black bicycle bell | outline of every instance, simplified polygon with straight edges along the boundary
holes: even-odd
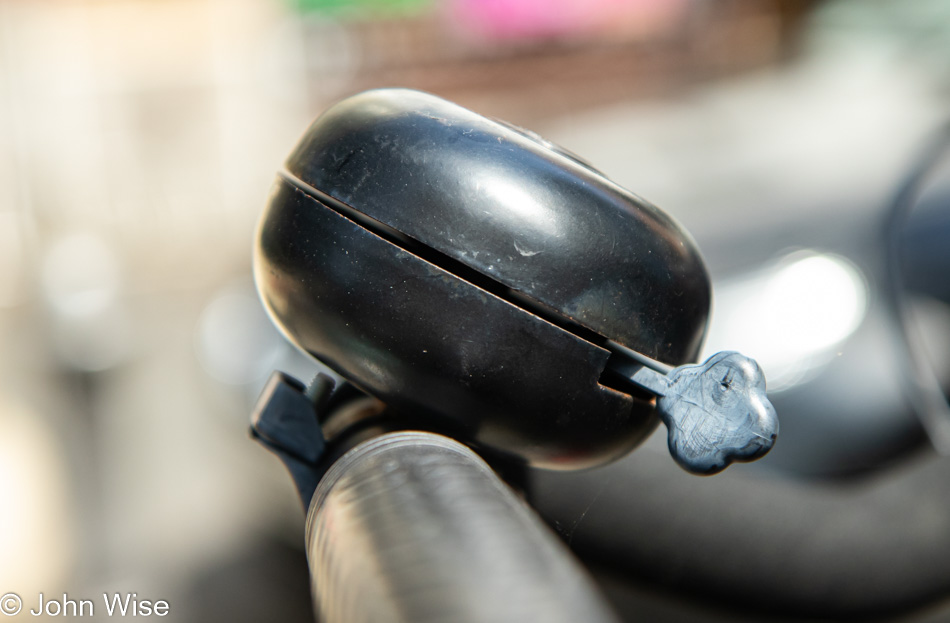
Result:
[[[604,463],[628,451],[653,430],[658,421],[654,396],[630,382],[631,372],[643,366],[662,369],[694,361],[702,343],[710,307],[710,280],[692,239],[668,216],[571,155],[527,132],[481,116],[431,95],[402,88],[367,91],[336,104],[313,123],[282,169],[259,227],[254,262],[256,284],[269,312],[290,340],[365,391],[430,428],[483,448],[506,453],[546,468],[571,469]]]

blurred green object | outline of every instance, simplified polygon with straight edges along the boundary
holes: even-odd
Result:
[[[369,18],[414,15],[430,11],[435,6],[436,0],[290,0],[291,4],[299,11],[307,13],[320,13],[339,18]]]

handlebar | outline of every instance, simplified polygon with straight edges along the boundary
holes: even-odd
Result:
[[[543,621],[547,623],[612,622],[617,620],[582,569],[564,545],[482,459],[465,446],[446,437],[424,432],[397,432],[377,437],[357,446],[336,462],[321,480],[310,504],[307,526],[307,550],[311,574],[315,610],[322,621],[346,623],[404,621],[419,623],[450,620],[462,623],[480,621],[506,622]]]

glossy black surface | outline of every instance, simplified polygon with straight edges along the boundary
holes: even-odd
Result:
[[[664,212],[609,181],[602,175],[525,134],[436,97],[405,89],[384,89],[364,92],[332,107],[311,126],[285,165],[293,176],[337,200],[470,267],[600,335],[666,364],[677,365],[694,360],[703,339],[710,303],[710,287],[704,265],[689,236]]]
[[[534,464],[551,468],[576,468],[602,463],[623,454],[655,428],[652,405],[597,384],[609,353],[427,262],[372,233],[285,182],[278,183],[262,221],[255,261],[255,278],[267,308],[292,341],[394,408],[429,417],[430,428],[527,459]]]
[[[546,467],[570,469],[604,463],[626,452],[651,432],[657,423],[652,404],[602,385],[610,353],[602,347],[610,339],[651,358],[676,366],[695,359],[704,335],[710,300],[708,276],[692,241],[668,216],[610,182],[591,168],[525,134],[434,97],[407,90],[377,90],[358,95],[333,107],[312,125],[282,172],[260,225],[254,265],[258,288],[272,316],[291,340],[366,391],[430,429]]]

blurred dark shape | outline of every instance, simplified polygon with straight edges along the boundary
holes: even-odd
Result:
[[[584,559],[601,564],[628,584],[646,586],[678,604],[679,600],[702,604],[706,615],[734,615],[760,621],[786,617],[867,620],[922,608],[945,596],[950,582],[950,498],[945,494],[950,468],[945,461],[923,458],[856,483],[803,483],[732,470],[708,479],[694,479],[672,466],[660,450],[647,447],[606,468],[576,474],[535,472],[533,502]],[[681,620],[678,607],[672,607],[667,620]]]
[[[184,616],[180,621],[195,623],[259,623],[269,621],[285,623],[313,623],[313,616],[306,556],[302,548],[292,547],[279,540],[258,535],[241,550],[234,552],[232,556],[196,573],[191,580],[187,592],[172,604],[176,616]]]
[[[902,270],[906,287],[912,292],[931,297],[950,305],[950,279],[947,272],[943,267],[950,267],[950,188],[946,184],[921,198],[916,214],[909,219],[902,241]]]
[[[887,309],[897,342],[898,364],[901,370],[904,395],[924,429],[933,448],[942,455],[950,456],[950,405],[944,391],[945,375],[936,371],[932,355],[935,349],[927,347],[934,342],[932,335],[924,335],[915,325],[914,311],[905,277],[904,252],[905,232],[911,219],[915,216],[923,199],[922,194],[933,185],[934,178],[950,152],[950,124],[937,131],[910,173],[901,184],[885,215],[882,227],[887,272],[882,284],[882,297]],[[946,273],[945,267],[931,264],[924,271]]]
[[[783,437],[775,452],[753,470],[733,471],[698,484],[663,465],[655,443],[613,465],[581,474],[533,473],[531,490],[534,504],[585,559],[593,562],[620,611],[632,618],[649,610],[656,619],[691,621],[717,620],[759,621],[807,618],[859,620],[916,617],[928,608],[941,607],[950,583],[950,502],[944,491],[949,469],[946,459],[937,458],[902,391],[901,376],[918,372],[900,368],[898,331],[879,294],[858,330],[840,345],[839,356],[824,367],[819,375],[771,397],[783,419]],[[946,355],[950,341],[950,307],[943,277],[950,271],[947,177],[945,167],[893,234],[899,241],[901,266],[913,313],[904,319],[916,323],[928,347],[932,372],[946,385],[950,377]],[[783,235],[850,256],[869,278],[871,292],[886,288],[877,218],[868,218],[856,223],[830,218],[819,226],[812,222]],[[945,620],[945,608],[934,620]]]

